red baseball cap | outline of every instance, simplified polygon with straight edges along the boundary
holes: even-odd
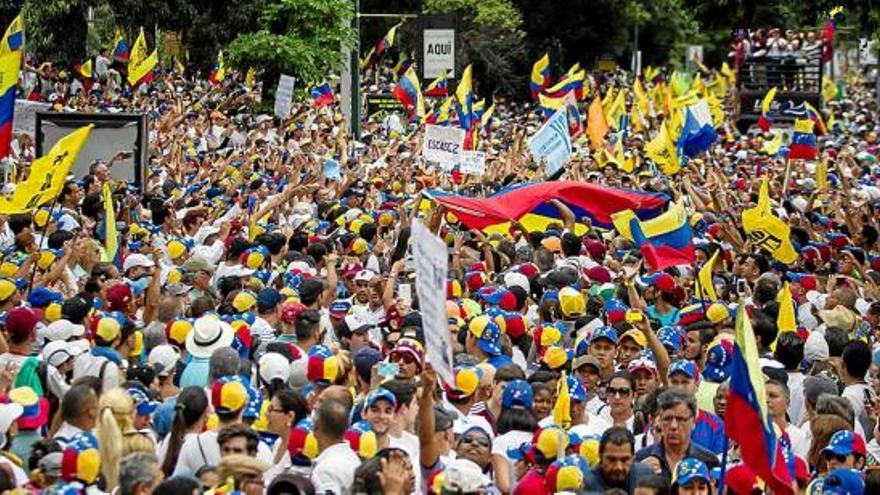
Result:
[[[110,311],[121,311],[127,308],[127,304],[133,299],[133,296],[130,287],[124,283],[118,283],[107,290],[106,294],[107,310]]]
[[[34,333],[36,325],[40,320],[40,316],[30,308],[20,307],[16,307],[8,312],[6,320],[6,330],[8,334],[17,336],[21,338],[25,338]]]

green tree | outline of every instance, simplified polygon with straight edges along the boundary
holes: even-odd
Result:
[[[284,73],[297,77],[297,88],[309,87],[324,80],[333,71],[339,71],[343,62],[341,48],[344,44],[353,45],[355,34],[350,24],[353,17],[353,3],[348,0],[268,0],[259,18],[259,30],[240,34],[229,45],[227,59],[232,66],[244,68],[255,67],[263,71],[264,93],[273,88],[280,74]]]
[[[523,21],[521,12],[508,0],[424,0],[424,12],[432,14],[454,12],[458,15],[459,29],[457,35],[457,64],[456,73],[460,74],[466,65],[472,64],[478,95],[487,97],[496,91],[506,94],[514,94],[527,84],[526,76],[520,69],[521,61],[525,55],[525,33],[522,29]]]

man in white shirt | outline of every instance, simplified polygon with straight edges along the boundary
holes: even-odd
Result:
[[[320,453],[314,460],[311,481],[317,494],[324,494],[345,495],[349,494],[354,481],[354,474],[360,463],[359,457],[352,449],[344,437],[349,421],[349,409],[343,404],[334,400],[324,400],[317,410],[314,431]]]
[[[110,58],[110,49],[103,46],[95,60],[95,74],[98,79],[103,79],[108,73],[110,69],[112,62]]]
[[[841,378],[845,386],[842,396],[848,400],[852,406],[856,422],[861,424],[865,431],[870,432],[872,427],[866,413],[865,404],[871,395],[870,389],[866,383],[865,378],[872,362],[872,355],[870,346],[864,342],[853,339],[844,346],[842,354],[843,365]]]

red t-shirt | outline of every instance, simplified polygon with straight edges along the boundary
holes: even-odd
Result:
[[[512,495],[551,495],[551,492],[546,491],[544,473],[535,469],[531,469],[520,481],[512,491]]]

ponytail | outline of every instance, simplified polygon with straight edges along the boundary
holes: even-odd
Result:
[[[101,473],[103,475],[106,485],[106,490],[109,491],[116,487],[118,483],[119,465],[121,461],[123,449],[123,442],[122,433],[111,408],[109,405],[101,408],[99,413],[96,430],[96,435],[98,440],[99,446]]]
[[[175,406],[175,411],[171,429],[168,435],[168,447],[161,467],[166,477],[171,477],[175,469],[177,462],[177,458],[183,443],[188,426],[186,420],[184,411],[186,406],[178,400]]]

